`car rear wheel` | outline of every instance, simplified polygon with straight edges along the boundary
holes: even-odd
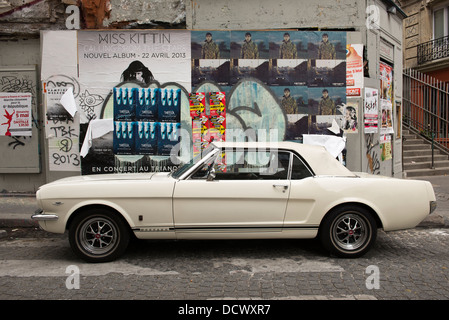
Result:
[[[69,240],[72,250],[81,258],[89,262],[108,262],[116,259],[124,253],[128,245],[130,237],[129,229],[123,220],[118,216],[108,210],[102,209],[92,209],[83,212],[76,216],[72,222],[69,229]]]
[[[376,222],[370,212],[361,207],[353,206],[344,206],[330,212],[325,218],[321,226],[320,233],[320,239],[327,250],[338,257],[353,258],[359,257],[365,254],[371,247],[375,241],[377,236],[377,227]]]

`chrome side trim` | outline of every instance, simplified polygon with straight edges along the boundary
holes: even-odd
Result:
[[[58,215],[52,214],[42,214],[36,213],[37,214],[33,214],[31,217],[32,220],[41,221],[55,221],[59,219]]]

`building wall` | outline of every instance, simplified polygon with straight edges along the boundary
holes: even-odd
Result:
[[[285,0],[280,2],[251,0],[245,1],[229,0],[214,2],[205,0],[187,1],[169,1],[161,2],[156,0],[131,2],[123,0],[110,0],[111,12],[102,22],[104,27],[119,28],[183,28],[194,30],[280,30],[284,29],[305,30],[332,30],[347,31],[347,43],[363,43],[366,47],[366,57],[369,62],[369,77],[365,77],[365,87],[379,88],[379,63],[382,57],[379,52],[381,41],[387,42],[392,50],[391,56],[395,74],[394,80],[395,100],[402,101],[402,19],[399,15],[391,15],[386,12],[388,5],[385,1],[375,0],[360,1],[352,0],[311,2],[306,0],[301,4],[293,0]],[[66,29],[66,20],[70,13],[61,12],[60,1],[46,0],[38,5],[44,8],[40,20],[31,20],[19,11],[3,16],[0,10],[0,27],[7,26],[0,34],[1,45],[0,56],[0,66],[23,65],[36,65],[39,74],[41,60],[40,41],[34,30],[44,29],[61,30]],[[359,133],[347,136],[347,164],[350,170],[401,177],[402,173],[402,148],[400,135],[396,134],[396,121],[395,132],[392,136],[393,160],[381,161],[379,143],[380,134],[363,134],[363,98],[355,99],[359,104]],[[33,192],[43,183],[74,174],[48,170],[48,147],[40,127],[39,141],[39,158],[41,162],[41,172],[31,174],[9,173],[0,173],[0,190],[12,191]],[[8,141],[0,139],[0,152],[11,152]],[[378,28],[367,27],[367,21],[369,17],[378,19]],[[380,9],[375,15],[367,10],[372,4]],[[39,96],[40,119],[44,118],[41,97]],[[12,26],[13,19],[18,19],[22,22],[21,27]],[[39,26],[35,28],[27,28],[31,31],[26,36],[26,24]],[[73,5],[74,1],[66,0],[63,7]]]
[[[35,159],[38,163],[36,172],[27,172],[27,170],[13,170],[6,168],[0,171],[0,192],[34,192],[42,184],[75,174],[61,171],[49,171],[48,146],[44,130],[44,121],[45,117],[41,92],[40,72],[41,68],[41,51],[40,30],[65,30],[72,25],[67,22],[74,13],[68,8],[77,4],[77,0],[26,0],[22,1],[10,0],[1,3],[0,10],[0,69],[6,67],[10,68],[28,66],[36,68],[36,93],[35,97],[39,112],[33,114],[35,121],[35,129],[38,133],[27,139],[23,138],[18,139],[7,137],[0,137],[0,149],[1,157],[7,157],[10,162],[17,163],[26,162],[25,159]],[[130,2],[123,0],[110,0],[112,10],[108,17],[104,17],[102,24],[104,28],[185,28],[185,1],[175,0],[161,1],[155,0]],[[79,18],[82,29],[88,27],[83,24],[84,18],[81,8]],[[4,87],[5,81],[0,80],[0,88]],[[37,145],[37,148],[28,148],[29,144]],[[84,3],[95,2],[92,0],[83,0]],[[96,8],[96,11],[100,11],[104,8]]]
[[[434,8],[438,8],[443,5],[449,6],[449,1],[445,0],[430,0],[426,1],[409,0],[405,1],[401,1],[402,5],[402,8],[408,17],[404,21],[403,30],[404,54],[404,69],[415,69],[425,73],[433,72],[435,75],[441,75],[441,71],[436,73],[432,71],[449,67],[449,58],[446,58],[435,60],[421,64],[418,63],[418,46],[429,41],[433,40],[433,12]]]

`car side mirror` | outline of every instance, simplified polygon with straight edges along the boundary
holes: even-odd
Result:
[[[216,174],[215,169],[213,166],[209,171],[207,177],[207,181],[212,181],[216,178]]]

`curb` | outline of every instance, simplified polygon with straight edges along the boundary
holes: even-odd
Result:
[[[0,228],[26,228],[39,227],[39,226],[38,222],[33,220],[30,218],[14,218],[12,219],[0,219]],[[31,218],[31,213],[30,216]]]
[[[14,193],[0,192],[0,197],[34,197],[37,195],[34,193]]]

